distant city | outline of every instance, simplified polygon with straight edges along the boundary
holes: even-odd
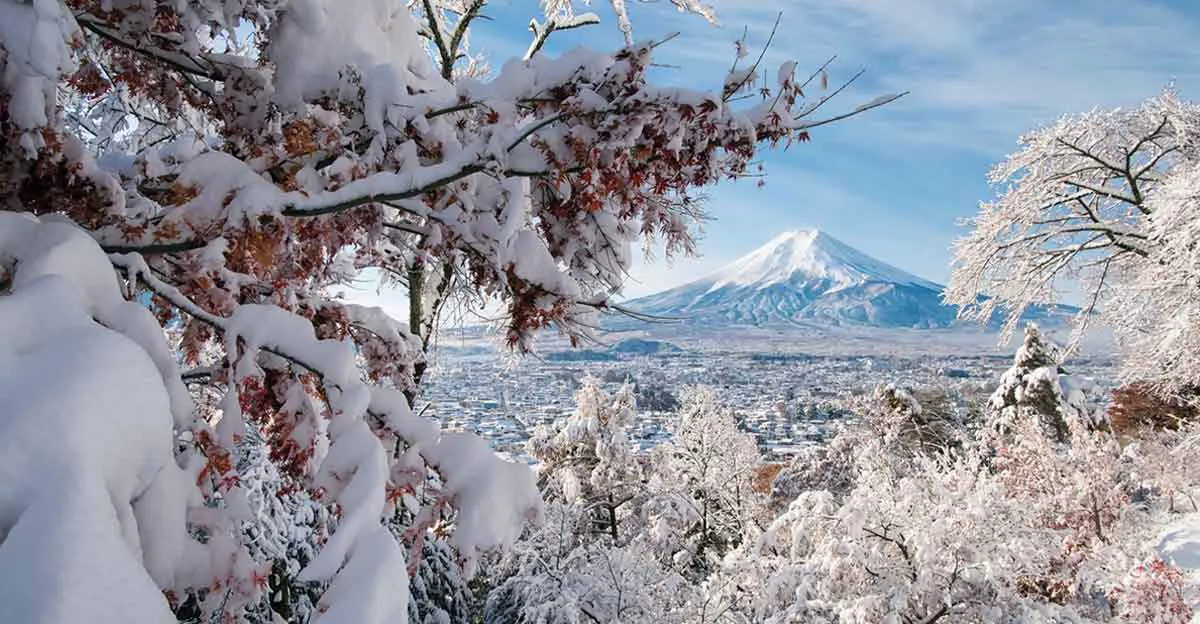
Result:
[[[816,230],[786,232],[707,277],[625,304],[646,317],[613,315],[602,319],[601,344],[572,349],[549,333],[540,342],[538,355],[506,355],[478,326],[445,336],[434,360],[424,395],[428,411],[450,428],[474,431],[490,441],[498,452],[523,459],[523,443],[538,424],[550,424],[574,410],[573,393],[585,377],[593,376],[612,389],[627,381],[636,385],[639,415],[632,439],[643,448],[665,438],[681,387],[698,383],[714,387],[768,456],[781,459],[824,438],[834,423],[852,414],[855,399],[886,382],[948,395],[964,411],[994,388],[1000,373],[1010,365],[1015,346],[1000,346],[996,324],[985,329],[957,319],[957,309],[941,302],[941,286],[893,267]],[[1023,320],[1039,322],[1050,336],[1066,341],[1070,317],[1078,310],[1061,306],[1032,306]],[[1112,359],[1086,355],[1069,360],[1073,372],[1094,377],[1104,387],[1112,377]],[[1084,347],[1083,353],[1109,353],[1110,349]]]
[[[852,414],[852,400],[886,382],[945,392],[966,404],[985,396],[995,387],[999,374],[1010,365],[1012,355],[983,347],[981,340],[953,342],[960,333],[919,332],[929,342],[944,341],[941,355],[920,355],[900,339],[913,339],[914,333],[874,332],[872,342],[855,347],[873,346],[875,353],[803,352],[807,342],[798,336],[788,341],[792,349],[765,340],[714,334],[703,348],[654,339],[626,338],[606,348],[548,350],[537,356],[505,355],[484,344],[444,348],[433,365],[423,400],[428,402],[427,413],[449,428],[475,432],[491,442],[497,452],[526,460],[522,446],[537,425],[552,423],[574,410],[573,393],[587,376],[599,379],[612,391],[627,381],[635,385],[639,415],[632,439],[643,448],[663,439],[681,387],[695,383],[715,387],[725,404],[736,411],[744,429],[754,434],[766,455],[781,460],[801,447],[821,442],[838,420]],[[1086,357],[1069,361],[1072,372],[1095,378],[1103,385],[1111,376],[1111,360]],[[936,352],[937,344],[925,346]]]

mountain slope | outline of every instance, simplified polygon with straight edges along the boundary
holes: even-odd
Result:
[[[658,316],[683,318],[689,322],[719,325],[827,324],[899,328],[943,328],[956,324],[956,308],[941,304],[941,286],[871,257],[818,230],[786,232],[757,249],[708,276],[672,289],[628,302],[625,306],[638,312]],[[1044,317],[1054,312],[1046,310],[1031,310],[1033,317]]]
[[[817,281],[829,284],[836,288],[844,288],[871,282],[884,282],[939,290],[940,286],[875,259],[818,230],[786,232],[701,281],[711,283],[714,290],[726,287],[752,286],[760,288],[796,280],[807,282]]]

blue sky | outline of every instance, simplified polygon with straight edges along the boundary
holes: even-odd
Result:
[[[766,58],[771,69],[790,57],[800,62],[800,72],[838,54],[830,75],[831,85],[865,67],[867,74],[834,102],[847,109],[883,93],[909,91],[907,97],[867,115],[814,131],[812,141],[766,157],[766,186],[758,189],[753,181],[719,185],[709,191],[712,218],[700,247],[702,258],[637,266],[625,293],[635,297],[696,278],[769,240],[781,230],[816,227],[880,259],[940,283],[948,279],[949,244],[964,231],[957,221],[974,213],[979,202],[992,196],[985,177],[992,165],[1014,150],[1019,134],[1068,113],[1103,107],[1135,105],[1172,82],[1185,98],[1198,97],[1200,77],[1200,7],[1188,1],[1099,0],[714,0],[722,25],[714,28],[700,17],[680,14],[667,0],[628,2],[637,39],[658,38],[677,30],[681,36],[660,49],[655,61],[673,67],[660,70],[659,79],[682,85],[716,90],[733,57],[733,43],[748,27],[750,47],[756,54],[779,13],[783,13],[779,33]],[[493,0],[488,13],[496,20],[475,31],[474,48],[498,59],[522,54],[529,40],[524,27],[536,7],[531,0]],[[606,0],[594,0],[592,8],[606,22],[598,26],[557,33],[546,50],[553,55],[575,45],[611,50],[622,42]]]
[[[811,142],[766,155],[766,186],[758,189],[754,181],[722,184],[709,190],[711,217],[697,258],[636,264],[624,294],[632,298],[698,278],[789,229],[817,227],[875,257],[942,284],[948,279],[951,242],[965,231],[958,221],[975,213],[979,202],[993,196],[985,177],[990,168],[1015,148],[1019,134],[1067,114],[1099,107],[1131,106],[1172,83],[1184,98],[1200,98],[1200,3],[1181,0],[711,0],[723,24],[716,28],[697,16],[679,14],[668,0],[628,1],[636,39],[658,39],[677,30],[680,37],[657,49],[658,79],[677,85],[718,90],[733,57],[734,43],[746,29],[755,55],[781,12],[780,31],[766,58],[770,72],[784,59],[798,60],[800,74],[835,54],[839,57],[829,74],[831,86],[864,68],[868,73],[830,105],[830,110],[848,109],[884,93],[910,92],[897,102],[854,119],[815,130]],[[490,56],[494,65],[523,54],[529,42],[528,19],[541,11],[534,0],[492,0],[485,14],[492,19],[474,30],[471,47]],[[602,16],[602,25],[554,34],[545,52],[555,55],[578,44],[609,51],[623,44],[607,0],[593,0],[591,10]],[[384,293],[379,304],[386,306],[401,293]]]

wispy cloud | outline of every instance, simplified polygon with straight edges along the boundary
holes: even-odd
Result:
[[[765,42],[779,13],[780,26],[764,61],[771,72],[782,60],[798,59],[801,71],[838,54],[828,78],[835,85],[864,67],[868,72],[830,106],[830,112],[846,109],[883,93],[909,91],[909,96],[876,112],[814,132],[813,141],[765,158],[768,174],[766,188],[740,183],[711,189],[710,209],[716,220],[708,227],[701,258],[635,264],[625,295],[637,296],[703,276],[788,228],[819,227],[874,256],[939,282],[947,278],[950,242],[961,233],[955,221],[974,213],[978,202],[988,198],[986,171],[1013,149],[1019,134],[1069,113],[1104,107],[1133,105],[1173,82],[1185,97],[1200,96],[1200,47],[1191,45],[1200,35],[1200,7],[1176,0],[712,0],[724,25],[716,30],[697,17],[680,15],[666,2],[629,2],[637,37],[658,39],[678,29],[680,36],[657,51],[658,79],[682,86],[716,90],[734,56],[733,42],[745,33],[753,51]],[[525,27],[534,3],[492,0],[490,13],[496,20],[477,31],[473,43],[501,59],[523,53],[529,40]],[[607,0],[592,0],[608,24],[559,34],[546,50],[553,55],[580,44],[607,50],[621,45],[621,35],[605,14]]]
[[[1188,44],[1200,34],[1200,8],[1177,2],[1098,0],[730,0],[716,3],[726,28],[716,32],[701,25],[668,18],[661,6],[645,11],[656,18],[640,28],[643,35],[658,36],[654,29],[681,28],[679,39],[661,50],[663,61],[679,67],[673,81],[700,86],[716,81],[713,69],[729,63],[731,45],[747,24],[751,44],[763,43],[778,13],[783,16],[767,62],[796,58],[811,66],[836,53],[840,59],[829,76],[834,83],[864,66],[869,72],[841,98],[844,107],[885,92],[909,91],[909,96],[884,109],[814,134],[814,142],[768,159],[768,188],[748,207],[743,193],[715,192],[717,217],[749,208],[775,217],[762,225],[739,214],[736,230],[756,232],[762,242],[788,222],[781,212],[825,229],[877,256],[932,279],[946,279],[950,242],[960,233],[955,221],[972,214],[990,192],[985,183],[986,170],[1014,148],[1019,134],[1065,114],[1103,107],[1132,105],[1173,83],[1185,97],[1200,93],[1200,48]],[[725,258],[733,246],[745,252],[747,235],[732,236],[722,229],[712,229],[705,250]]]

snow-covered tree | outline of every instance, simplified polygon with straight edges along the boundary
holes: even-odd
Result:
[[[52,7],[12,9],[12,32],[39,32],[36,49],[14,43],[5,62],[28,79],[5,81],[12,93],[6,157],[13,164],[2,202],[37,212],[60,210],[91,231],[109,252],[140,252],[163,278],[211,312],[223,314],[245,300],[264,300],[300,311],[325,331],[382,340],[396,363],[379,371],[407,388],[422,370],[408,336],[426,346],[444,299],[460,289],[507,304],[511,341],[523,343],[534,328],[557,324],[573,333],[618,290],[631,258],[630,242],[642,236],[663,239],[669,251],[692,250],[698,210],[693,189],[746,172],[758,144],[807,139],[816,106],[806,106],[790,62],[764,87],[764,97],[749,102],[719,86],[716,94],[657,88],[646,80],[654,45],[646,43],[604,55],[581,49],[558,59],[541,55],[505,65],[488,82],[461,73],[467,34],[488,5],[483,1],[413,3],[416,13],[381,0],[216,3],[152,9],[79,0],[69,13]],[[374,268],[405,283],[415,294],[405,333],[372,327],[324,294],[328,286],[346,282],[355,269]],[[58,93],[73,102],[120,101],[121,129],[74,133],[55,104]],[[87,157],[86,144],[102,140],[124,153],[107,155],[100,168]],[[201,345],[213,330],[190,319],[189,345]],[[567,3],[555,2],[547,12],[558,15]]]
[[[576,395],[577,410],[556,429],[544,428],[528,443],[531,454],[542,461],[543,486],[547,499],[547,521],[524,537],[499,567],[500,575],[487,598],[486,620],[494,622],[693,622],[702,603],[699,585],[726,552],[738,544],[747,524],[763,523],[767,491],[754,487],[761,461],[754,438],[740,430],[732,411],[720,405],[714,392],[704,387],[688,388],[682,394],[683,405],[670,423],[671,437],[649,452],[635,453],[623,430],[630,424],[632,387],[627,384],[610,396],[589,379]]]
[[[1165,394],[1188,393],[1200,382],[1200,299],[1195,292],[1200,273],[1200,263],[1196,256],[1197,244],[1200,240],[1200,226],[1196,218],[1196,210],[1200,205],[1200,158],[1196,154],[1200,149],[1200,120],[1194,120],[1187,130],[1186,153],[1191,159],[1174,167],[1145,202],[1150,213],[1147,236],[1155,245],[1148,257],[1113,296],[1110,303],[1112,317],[1122,320],[1114,332],[1125,359],[1125,376],[1127,380],[1148,382],[1153,389]]]
[[[973,230],[955,244],[954,268],[945,300],[962,307],[963,316],[984,319],[1003,311],[1008,331],[1015,328],[1029,305],[1058,301],[1063,287],[1077,284],[1086,299],[1077,323],[1080,331],[1095,318],[1112,328],[1125,358],[1125,379],[1144,383],[1164,395],[1195,385],[1200,376],[1198,302],[1194,286],[1200,274],[1194,251],[1200,236],[1194,217],[1200,186],[1200,107],[1168,90],[1136,107],[1071,116],[1021,137],[1021,149],[991,171],[991,181],[998,187],[999,199],[985,203],[969,224]]]
[[[1058,354],[1056,348],[1045,341],[1039,328],[1031,322],[1026,328],[1024,338],[1014,357],[1013,365],[1002,374],[998,386],[989,399],[988,425],[1000,431],[1010,428],[1022,419],[1033,419],[1046,429],[1048,435],[1061,442],[1066,440],[1067,432],[1060,405],[1061,393],[1058,383],[1059,371]]]
[[[631,622],[686,622],[682,609],[695,598],[698,587],[675,570],[662,564],[657,554],[644,539],[629,539],[618,542],[608,534],[597,534],[592,529],[592,518],[582,505],[548,502],[545,523],[529,533],[497,567],[506,574],[488,594],[483,619],[490,624],[574,624],[584,622],[611,624]],[[637,538],[628,530],[625,537]]]
[[[682,576],[662,567],[642,538],[643,521],[639,510],[647,497],[642,462],[626,432],[637,416],[633,384],[627,383],[611,394],[604,390],[596,379],[586,378],[575,395],[576,407],[572,414],[553,426],[539,426],[527,444],[528,453],[539,462],[539,482],[547,504],[547,521],[529,531],[493,573],[499,576],[486,601],[485,621],[546,624],[577,622],[659,621],[674,602],[662,596],[674,596],[677,601],[686,582]]]
[[[846,401],[853,415],[840,422],[832,436],[821,444],[802,448],[789,464],[781,469],[772,484],[772,504],[781,510],[802,493],[808,491],[826,491],[839,500],[854,488],[866,455],[888,462],[890,470],[897,474],[908,474],[917,469],[916,459],[939,455],[956,450],[965,443],[970,426],[951,406],[945,392],[928,388],[910,389],[895,383],[886,383],[877,387],[872,393]],[[917,399],[917,395],[923,396],[928,406]]]
[[[1018,421],[1031,420],[1037,423],[1049,437],[1058,442],[1067,442],[1069,435],[1068,420],[1076,419],[1090,427],[1099,425],[1102,417],[1092,397],[1093,389],[1090,381],[1068,374],[1060,368],[1059,359],[1061,350],[1045,339],[1036,324],[1030,323],[1026,328],[1022,344],[1017,350],[1012,366],[1002,374],[999,384],[989,399],[985,417],[990,428],[1000,433],[1013,428]]]
[[[670,440],[654,449],[649,456],[649,475],[642,512],[646,526],[646,538],[673,568],[683,571],[693,581],[704,578],[724,553],[739,542],[747,525],[761,521],[766,502],[764,493],[756,489],[754,481],[762,462],[754,437],[740,429],[732,410],[719,404],[716,394],[709,387],[687,388],[670,430]]]
[[[264,564],[269,573],[265,589],[268,600],[248,606],[246,620],[253,622],[272,623],[276,617],[294,621],[310,621],[322,589],[321,585],[296,583],[296,579],[306,565],[312,561],[336,524],[330,510],[312,497],[309,492],[286,479],[268,456],[269,450],[262,435],[251,427],[238,445],[238,461],[237,472],[242,489],[233,496],[244,496],[247,513],[242,524],[250,559]],[[214,611],[197,602],[193,611],[198,620],[204,613]],[[213,599],[222,599],[224,594],[214,593]]]
[[[662,240],[674,252],[692,250],[699,212],[694,189],[747,172],[760,146],[803,140],[825,120],[813,116],[827,98],[808,101],[790,62],[765,83],[757,62],[707,93],[653,85],[647,77],[656,43],[633,44],[607,55],[580,48],[556,59],[537,52],[492,72],[466,48],[470,31],[488,7],[484,0],[307,0],[163,3],[80,0],[0,0],[0,208],[0,299],[8,331],[30,330],[2,344],[5,441],[39,454],[33,464],[6,450],[3,461],[11,496],[1,494],[5,601],[28,621],[168,619],[164,590],[177,610],[197,604],[204,619],[251,617],[275,580],[274,551],[252,549],[254,479],[243,440],[257,433],[284,489],[299,488],[330,513],[333,530],[306,566],[280,568],[319,595],[316,620],[404,621],[410,568],[418,565],[420,536],[437,526],[469,576],[482,552],[510,544],[540,505],[529,470],[498,460],[477,437],[446,432],[410,411],[440,311],[453,295],[493,298],[507,309],[508,342],[523,346],[540,327],[558,326],[575,338],[620,289],[636,239]],[[367,268],[403,282],[411,294],[408,323],[339,300],[333,293]],[[53,361],[39,384],[24,376],[27,356],[81,352],[88,340],[111,343],[110,355]],[[407,558],[381,519],[403,505],[414,550]],[[40,476],[55,475],[45,491],[70,492],[71,511],[48,523],[63,499],[23,497]],[[534,37],[595,20],[581,16],[547,27],[568,5],[554,1]],[[22,569],[34,561],[95,604],[66,600],[45,576]],[[34,423],[65,438],[58,447],[27,429]],[[164,326],[175,334],[184,372],[162,338]],[[59,546],[94,532],[91,549]],[[53,423],[40,416],[53,405],[83,399],[56,413]],[[690,0],[677,6],[712,17],[707,8]],[[274,513],[309,513],[260,501]],[[883,97],[850,114],[891,101]]]
[[[447,539],[427,538],[421,541],[422,550],[417,569],[412,575],[410,586],[409,621],[415,624],[466,624],[474,622],[476,604],[467,580],[462,573],[457,557]]]
[[[947,302],[962,306],[967,317],[987,319],[1000,310],[1006,315],[1006,329],[1014,329],[1028,305],[1057,301],[1064,278],[1080,282],[1089,303],[1083,317],[1105,308],[1106,299],[1156,248],[1147,218],[1155,211],[1150,199],[1179,166],[1193,158],[1189,130],[1200,117],[1200,107],[1180,99],[1168,90],[1137,107],[1070,116],[1020,137],[1020,150],[995,167],[989,177],[1000,193],[996,201],[982,203],[979,214],[969,221],[973,231],[954,245],[954,269],[946,294]]]
[[[595,379],[587,378],[575,395],[576,409],[568,418],[552,427],[543,425],[536,428],[527,446],[530,456],[539,462],[539,478],[543,495],[548,499],[582,506],[591,511],[593,530],[609,534],[615,540],[620,540],[620,517],[641,487],[642,471],[627,432],[637,416],[632,384],[625,384],[614,394],[607,393]]]

